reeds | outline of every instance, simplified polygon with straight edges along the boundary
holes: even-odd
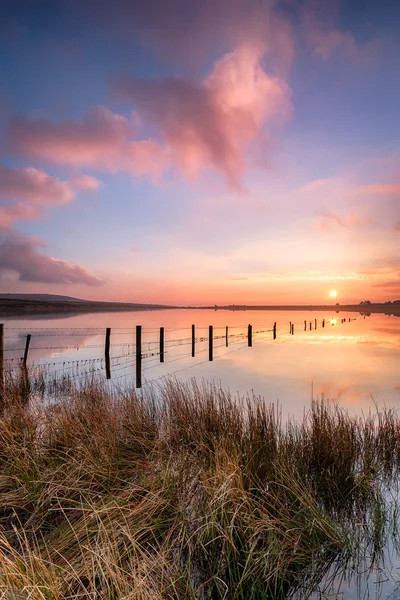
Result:
[[[6,387],[4,416],[0,421],[0,586],[34,599],[59,600],[78,598],[124,599],[195,599],[256,600],[294,596],[305,597],[332,565],[361,561],[368,555],[378,562],[389,534],[396,533],[397,506],[390,493],[400,472],[400,420],[393,410],[383,410],[357,419],[335,405],[314,403],[302,422],[283,424],[278,408],[254,397],[238,401],[216,385],[167,381],[162,387],[138,394],[133,390],[110,391],[94,381],[76,390],[69,383],[64,389],[64,398],[55,403],[33,401],[34,384],[28,392],[10,379]]]

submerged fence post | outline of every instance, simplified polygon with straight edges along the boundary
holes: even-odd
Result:
[[[248,326],[248,347],[252,347],[252,326],[250,323]]]
[[[308,330],[307,329],[307,324],[305,319],[304,324],[304,331]]]
[[[324,329],[325,325],[325,319],[323,319],[322,322],[322,326]]]
[[[273,329],[273,339],[275,340],[277,336],[277,326],[276,322],[274,322]]]
[[[229,338],[228,331],[228,326],[226,326],[226,347],[228,347],[228,336]]]
[[[312,322],[310,322],[309,326],[310,332],[312,329]]]
[[[294,324],[291,324],[291,335],[294,335]]]
[[[26,367],[29,349],[31,338],[31,334],[27,334],[26,341],[25,349],[24,353],[23,362],[23,366]]]
[[[209,327],[209,361],[213,361],[213,327],[211,324]]]
[[[317,329],[317,319],[315,319],[315,329]]]
[[[4,382],[4,324],[0,324],[0,409],[4,408],[3,407]]]
[[[160,327],[160,363],[163,363],[164,361],[164,327]]]
[[[191,356],[194,357],[195,357],[195,326],[193,323],[191,327],[192,333],[192,351]]]
[[[142,388],[142,349],[141,345],[142,339],[142,326],[138,325],[136,327],[136,388]]]
[[[289,332],[291,335],[292,329],[292,323],[290,320],[289,327]]]
[[[111,379],[110,358],[110,342],[111,328],[106,328],[105,349],[105,357],[106,375],[106,379]]]

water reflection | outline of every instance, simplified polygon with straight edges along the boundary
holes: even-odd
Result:
[[[255,393],[272,402],[279,401],[285,415],[301,416],[313,398],[330,398],[341,402],[351,411],[368,410],[375,402],[400,407],[400,377],[398,370],[400,343],[400,319],[379,314],[365,317],[353,314],[336,314],[241,311],[168,310],[151,312],[93,314],[54,319],[8,319],[5,323],[5,354],[8,364],[18,363],[23,353],[27,332],[32,335],[28,364],[46,364],[56,375],[89,373],[94,367],[99,376],[104,376],[104,349],[105,327],[111,327],[111,381],[116,384],[135,382],[135,326],[140,323],[143,328],[143,382],[156,382],[170,374],[186,379],[193,377],[215,380],[235,394]],[[158,351],[160,326],[165,327],[165,362],[160,365]],[[214,361],[208,362],[208,327],[211,323],[214,327]],[[196,357],[191,357],[191,324],[196,324]],[[247,323],[253,324],[253,347],[247,348]],[[229,344],[226,348],[225,328],[229,325]],[[273,339],[272,329],[277,322],[277,338]],[[290,333],[293,325],[294,335]]]

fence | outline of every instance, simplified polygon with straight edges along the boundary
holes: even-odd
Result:
[[[27,372],[29,352],[59,351],[84,350],[97,350],[103,354],[99,357],[59,361],[31,362],[30,367],[47,368],[50,375],[56,378],[60,376],[77,377],[97,372],[104,372],[107,379],[118,379],[127,375],[118,372],[134,360],[136,378],[135,383],[137,388],[142,388],[142,373],[164,363],[170,347],[187,346],[189,350],[167,361],[170,363],[207,353],[209,358],[158,378],[165,377],[215,359],[215,349],[224,347],[228,349],[219,356],[248,347],[253,347],[253,342],[269,340],[273,341],[282,336],[293,336],[298,332],[308,332],[356,320],[356,318],[324,319],[284,323],[279,325],[275,322],[269,325],[253,327],[251,324],[231,327],[197,327],[193,324],[187,328],[143,328],[140,324],[133,328],[109,328],[104,329],[76,328],[32,329],[28,334],[24,328],[0,326],[0,395],[4,379],[4,373],[6,366],[10,369],[21,368]],[[74,338],[79,344],[52,345],[40,345],[40,340],[49,338]],[[79,343],[79,339],[88,335],[95,337],[104,336],[104,342],[96,344]],[[24,340],[24,345],[20,347],[7,347],[5,343],[13,339]],[[130,336],[133,341],[113,342],[113,335],[119,340],[122,336]],[[111,356],[111,349],[118,350],[118,355]],[[145,336],[157,339],[144,340]],[[191,332],[186,337],[182,337],[186,332]]]

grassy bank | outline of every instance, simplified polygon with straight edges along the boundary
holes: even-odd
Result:
[[[378,560],[388,536],[396,537],[396,506],[389,493],[400,472],[400,419],[389,409],[358,420],[337,407],[315,404],[302,422],[282,424],[276,407],[253,398],[240,403],[218,387],[169,381],[159,390],[139,395],[131,389],[108,392],[99,384],[90,383],[79,391],[69,387],[68,398],[50,406],[37,400],[21,404],[21,383],[7,378],[4,415],[0,422],[0,585],[35,599],[97,598],[114,600],[191,599],[259,600],[268,598],[305,597],[332,565],[355,564],[369,556],[371,565]]]

